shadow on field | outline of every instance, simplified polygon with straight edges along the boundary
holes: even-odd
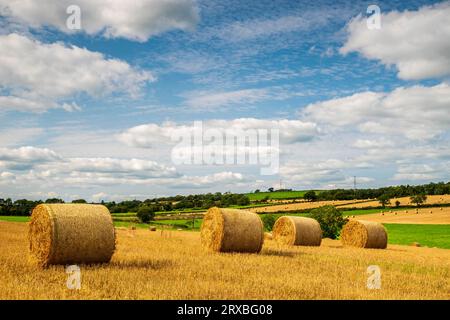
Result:
[[[111,262],[111,266],[115,267],[126,268],[140,268],[151,269],[156,270],[171,267],[175,264],[170,260],[155,260],[151,259],[153,260],[135,260],[115,261]]]
[[[295,255],[299,255],[302,254],[297,252],[295,253],[287,251],[277,250],[270,249],[266,249],[260,253],[263,255],[273,256],[290,257],[294,257]]]

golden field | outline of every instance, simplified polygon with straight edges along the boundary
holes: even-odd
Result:
[[[205,252],[201,249],[199,232],[153,232],[143,229],[133,230],[123,229],[117,230],[118,246],[111,263],[107,265],[81,266],[82,276],[81,290],[70,290],[66,288],[67,275],[63,266],[53,266],[47,269],[40,269],[30,264],[28,258],[27,224],[0,221],[0,267],[2,271],[0,279],[0,299],[450,299],[450,250],[389,245],[387,250],[365,249],[342,247],[339,241],[324,239],[321,247],[282,247],[270,240],[265,242],[262,254],[221,254]],[[379,265],[382,273],[382,289],[370,290],[366,288],[367,275],[366,270],[369,265]]]
[[[319,201],[313,202],[303,201],[292,203],[287,203],[276,205],[266,206],[262,206],[248,209],[248,210],[259,213],[265,213],[300,210],[312,209],[327,205],[332,205],[341,209],[349,209],[353,208],[357,209],[361,208],[380,207],[380,204],[378,200],[336,200],[334,201]],[[450,195],[428,195],[425,204],[429,205],[446,204],[450,204]],[[410,202],[410,197],[402,197],[400,198],[395,198],[391,199],[391,206],[394,206],[397,199],[400,203],[400,206],[416,206]]]
[[[328,205],[332,205],[337,207],[341,207],[345,205],[350,205],[350,206],[358,204],[362,202],[367,202],[367,200],[336,200],[334,201],[319,201],[311,202],[305,201],[293,203],[288,203],[281,205],[262,206],[248,209],[250,211],[258,213],[265,213],[287,211],[301,210],[317,208],[323,206]]]
[[[444,207],[442,208],[434,207],[432,208],[425,208],[405,210],[394,210],[371,214],[363,215],[358,215],[351,219],[363,220],[384,223],[416,224],[450,224],[450,207]]]
[[[428,195],[426,200],[425,205],[429,205],[450,204],[450,195]],[[343,205],[337,206],[340,208],[359,208],[374,207],[378,207],[381,205],[377,199],[372,201],[368,201],[350,204]],[[403,197],[399,198],[394,198],[390,200],[391,206],[394,206],[396,201],[400,201],[400,206],[414,206],[416,205],[410,202],[410,197]]]

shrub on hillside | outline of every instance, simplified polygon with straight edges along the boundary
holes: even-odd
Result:
[[[153,207],[147,206],[143,206],[139,208],[137,214],[138,219],[143,223],[148,223],[152,220],[154,219],[155,213],[155,208]]]
[[[274,215],[270,214],[267,214],[262,216],[263,226],[264,224],[264,229],[267,231],[272,231],[273,225],[275,224],[276,218]]]
[[[316,201],[318,197],[315,191],[311,190],[307,192],[304,195],[304,199],[310,201]]]
[[[348,220],[343,217],[342,212],[338,210],[333,206],[322,206],[324,207],[317,208],[312,210],[309,215],[312,218],[318,221],[320,225],[323,232],[323,238],[328,238],[335,239],[339,237],[341,229]]]

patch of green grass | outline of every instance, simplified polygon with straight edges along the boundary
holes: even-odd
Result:
[[[304,194],[308,191],[302,190],[300,191],[282,191],[266,192],[252,193],[248,193],[246,194],[252,202],[253,201],[258,200],[262,200],[267,196],[271,199],[276,199],[280,200],[285,199],[292,199],[303,198]]]
[[[125,213],[112,213],[110,214],[114,217],[135,217],[136,215],[136,213],[134,212],[129,212]]]
[[[392,244],[396,244],[409,245],[414,242],[418,242],[422,246],[450,249],[450,225],[437,225],[415,224],[384,224],[388,232],[388,242]]]
[[[27,216],[0,216],[0,220],[4,221],[17,222],[27,222],[29,221],[29,217]]]
[[[151,224],[156,226],[161,225],[172,226],[172,228],[176,229],[180,229],[191,230],[192,228],[192,224],[193,220],[191,219],[179,219],[177,220],[164,220],[152,221]],[[196,230],[200,229],[202,223],[202,219],[195,219],[194,230]]]

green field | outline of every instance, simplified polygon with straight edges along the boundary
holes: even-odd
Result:
[[[450,249],[450,225],[442,225],[408,224],[384,224],[388,232],[389,243],[396,244],[409,245],[414,242],[418,242],[422,246],[443,248]]]
[[[29,221],[29,217],[27,216],[0,216],[0,220],[3,221],[20,222],[27,222]]]
[[[252,193],[248,193],[246,194],[249,198],[252,201],[259,200],[263,200],[263,199],[268,196],[270,200],[271,199],[276,199],[280,200],[285,199],[292,199],[303,198],[304,194],[308,191],[276,191],[272,192],[266,192]]]

